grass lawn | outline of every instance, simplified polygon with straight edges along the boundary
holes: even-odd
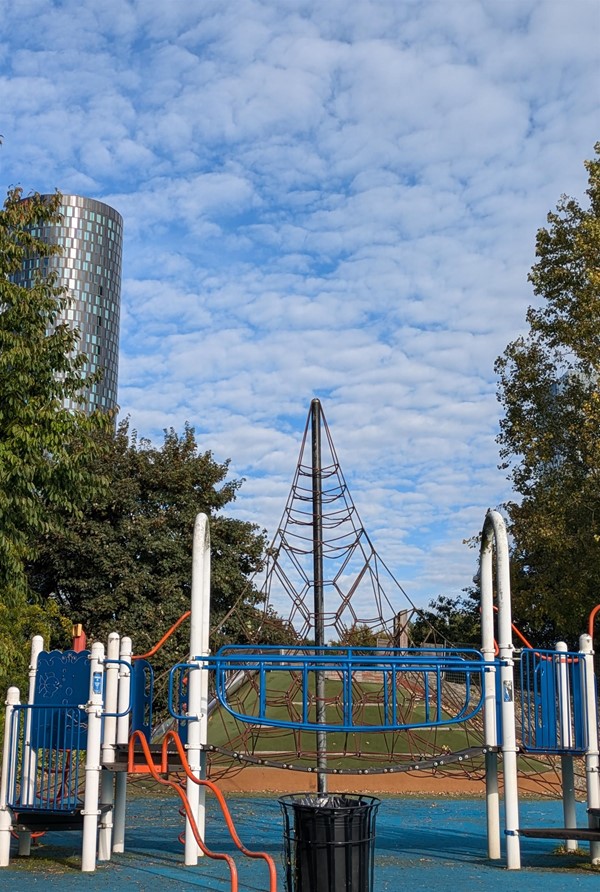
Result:
[[[316,722],[316,704],[314,690],[314,673],[310,673],[308,689],[304,694],[301,673],[280,670],[266,673],[267,690],[263,695],[262,713],[256,677],[252,678],[231,695],[231,707],[237,712],[248,717],[251,724],[246,725],[219,705],[209,719],[209,744],[230,749],[244,749],[276,759],[279,754],[315,753],[315,732],[265,727],[262,717],[289,722],[302,720],[304,696],[307,701],[307,714],[309,721]],[[439,717],[443,724],[437,727],[418,727],[437,715],[435,697],[430,695],[428,707],[423,700],[422,690],[398,685],[396,692],[396,722],[412,726],[411,730],[387,730],[383,732],[326,732],[329,767],[365,767],[370,757],[374,763],[388,762],[401,756],[412,758],[421,753],[425,757],[444,750],[454,753],[473,745],[473,736],[464,723],[452,724],[452,715],[444,709]],[[360,681],[352,686],[352,711],[354,723],[363,726],[384,724],[387,712],[388,722],[392,717],[391,696],[386,704],[382,696],[383,684],[371,681]],[[340,679],[327,678],[325,683],[326,719],[328,724],[342,724],[344,715],[343,688]],[[243,735],[244,747],[239,745]]]

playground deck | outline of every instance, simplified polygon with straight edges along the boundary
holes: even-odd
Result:
[[[464,888],[474,892],[504,892],[508,882],[512,889],[545,892],[598,888],[599,874],[590,868],[588,856],[555,854],[557,841],[522,838],[523,871],[508,874],[503,863],[490,863],[486,857],[485,806],[484,799],[412,798],[384,798],[377,817],[375,877],[373,892],[400,892],[404,890],[452,890]],[[48,891],[86,888],[90,892],[168,892],[182,889],[227,892],[230,887],[225,865],[204,858],[197,867],[183,867],[183,849],[177,838],[184,826],[175,797],[133,797],[128,811],[127,851],[109,863],[100,863],[95,874],[80,874],[81,840],[80,833],[53,832],[40,839],[28,860],[15,857],[0,875],[0,890],[38,889]],[[278,891],[285,892],[281,859],[283,834],[280,808],[276,798],[227,797],[241,839],[255,849],[262,849],[275,857],[278,869]],[[562,826],[562,805],[556,801],[522,801],[521,806],[522,826]],[[268,887],[265,864],[237,856],[241,892],[264,892]],[[208,797],[207,843],[216,849],[236,855],[224,825]],[[584,826],[585,809],[581,804],[578,820]]]

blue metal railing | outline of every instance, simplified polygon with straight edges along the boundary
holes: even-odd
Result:
[[[132,716],[131,733],[140,729],[148,739],[151,737],[153,705],[154,675],[153,668],[147,660],[140,659],[132,664],[132,671],[130,693],[130,705]]]
[[[18,813],[42,809],[51,812],[72,812],[78,807],[80,787],[84,780],[84,759],[87,742],[87,717],[85,711],[74,703],[50,706],[22,705],[14,707],[10,729],[9,751],[11,755],[7,797],[8,805]]]
[[[169,690],[170,710],[176,719],[186,717],[176,713],[173,702],[174,680],[178,673],[201,668],[214,670],[217,697],[227,711],[241,721],[279,728],[343,732],[403,730],[451,725],[469,720],[481,710],[483,703],[483,674],[486,665],[480,653],[470,649],[400,649],[317,647],[263,647],[225,646],[213,656],[199,658],[172,668]],[[328,722],[319,724],[316,719],[316,675],[323,672],[330,681],[340,685],[340,694],[335,705],[328,705]],[[242,712],[229,702],[227,679],[240,671],[251,673],[255,696],[247,698],[248,712]],[[281,704],[271,702],[270,693],[279,686],[277,676],[283,673],[293,677],[298,697],[295,717],[283,716]],[[362,717],[367,704],[356,694],[356,681],[373,683],[382,693],[381,704],[376,703],[378,714],[374,722],[365,722]],[[452,697],[444,696],[451,685]],[[450,713],[448,703],[454,704]]]
[[[526,751],[552,754],[569,753],[584,753],[588,745],[584,711],[584,676],[582,658],[578,653],[534,649],[523,651],[521,657],[522,724],[522,746]]]

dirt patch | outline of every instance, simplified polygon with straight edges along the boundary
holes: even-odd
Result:
[[[485,783],[483,779],[468,778],[464,776],[440,775],[426,775],[417,771],[388,774],[328,776],[328,789],[332,792],[355,792],[368,794],[427,795],[479,797],[485,795]],[[223,776],[213,778],[224,793],[246,793],[250,794],[273,793],[316,792],[316,774],[282,769],[249,766]],[[556,775],[553,771],[519,779],[519,792],[531,795],[558,795]]]

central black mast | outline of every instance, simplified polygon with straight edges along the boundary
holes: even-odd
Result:
[[[322,518],[322,476],[321,453],[321,405],[319,399],[313,399],[311,403],[312,461],[313,550],[314,629],[315,647],[320,648],[325,646],[324,596],[323,585],[323,541]],[[327,751],[326,732],[319,730],[316,734],[317,766],[317,788],[319,794],[325,794],[327,790],[327,776],[325,772],[327,765]],[[315,680],[316,690],[316,718],[318,724],[326,724],[325,671],[317,671]]]

